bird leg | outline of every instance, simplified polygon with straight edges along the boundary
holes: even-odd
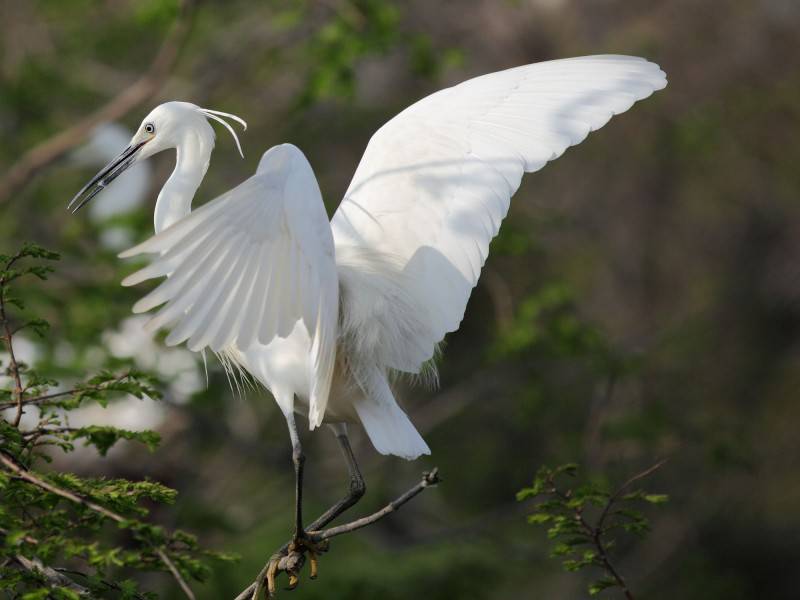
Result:
[[[346,462],[349,476],[349,488],[348,493],[308,526],[309,531],[316,531],[324,527],[357,503],[366,494],[366,485],[356,460],[343,424],[332,428]]]
[[[273,597],[276,591],[276,585],[275,580],[278,573],[284,570],[289,576],[289,589],[294,589],[299,582],[298,575],[305,561],[306,541],[310,542],[307,538],[303,525],[302,514],[302,501],[304,468],[305,458],[297,429],[293,410],[289,411],[286,415],[292,447],[292,459],[295,475],[295,508],[294,529],[292,541],[270,557],[265,575],[268,597]],[[258,597],[260,591],[258,588],[253,595],[253,600]],[[315,546],[312,550],[316,559],[317,548]]]
[[[305,535],[302,520],[302,504],[303,482],[305,456],[295,429],[292,439],[292,457],[295,473],[295,516],[293,540],[297,541]],[[295,426],[293,418],[291,426]]]
[[[311,534],[307,533],[302,521],[302,496],[304,465],[305,460],[293,416],[287,418],[293,450],[293,462],[295,470],[296,487],[294,535],[291,541],[270,558],[265,578],[269,597],[275,595],[277,574],[282,571],[289,575],[289,590],[295,589],[299,583],[299,573],[308,556],[310,568],[310,578],[315,579],[318,574],[318,556],[328,550],[329,544],[328,540],[316,541]],[[309,525],[308,531],[316,532],[357,503],[365,494],[366,486],[349,441],[346,430],[343,426],[334,426],[333,430],[347,465],[350,480],[348,493]]]

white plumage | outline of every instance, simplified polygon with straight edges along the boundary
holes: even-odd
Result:
[[[333,240],[323,202],[314,174],[304,156],[294,146],[282,145],[266,151],[254,176],[221,197],[211,201],[143,243],[120,255],[124,257],[144,253],[158,254],[149,266],[123,280],[123,285],[133,285],[151,277],[170,276],[134,306],[134,312],[143,312],[164,305],[148,324],[148,329],[171,328],[165,343],[172,345],[186,341],[190,350],[199,351],[207,347],[216,353],[229,352],[232,358],[247,368],[258,352],[276,338],[288,338],[299,321],[311,336],[306,355],[308,384],[285,391],[278,382],[263,381],[263,373],[255,368],[255,375],[276,392],[301,392],[310,406],[309,417],[313,427],[323,422],[334,368],[338,306],[338,289]],[[291,398],[280,397],[284,410],[291,410]]]
[[[206,170],[215,138],[206,117],[230,116],[174,101],[156,108],[146,119],[117,164],[93,182],[102,187],[132,155],[136,161],[166,148],[177,148],[177,167],[159,196],[155,216],[157,235],[122,255],[153,254],[153,262],[124,281],[125,286],[167,275],[167,279],[134,306],[137,313],[162,306],[148,326],[169,329],[167,344],[187,342],[192,351],[208,348],[241,366],[272,391],[294,431],[293,411],[307,413],[312,430],[323,422],[361,422],[378,451],[411,459],[430,451],[397,402],[389,384],[389,371],[419,373],[447,332],[457,329],[490,247],[525,172],[534,172],[635,103],[667,85],[665,75],[656,65],[632,56],[595,56],[544,62],[482,76],[424,98],[389,121],[372,137],[341,204],[329,224],[313,170],[297,147],[286,144],[267,150],[254,177],[190,214],[191,200]]]
[[[665,74],[656,65],[639,58],[620,56],[595,56],[539,63],[479,77],[427,97],[396,116],[373,136],[342,202],[331,222],[338,255],[356,249],[391,256],[399,271],[385,273],[410,301],[411,322],[396,322],[393,302],[379,296],[360,303],[375,307],[366,318],[357,318],[358,336],[374,342],[361,350],[365,356],[380,356],[381,366],[416,373],[446,333],[458,329],[470,294],[488,254],[489,243],[497,233],[524,172],[535,172],[637,101],[666,86]],[[350,277],[348,295],[360,295],[372,273]]]

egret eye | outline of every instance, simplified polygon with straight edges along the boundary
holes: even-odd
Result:
[[[155,133],[155,127],[153,123],[149,123],[145,124],[144,129],[147,133],[151,134]]]

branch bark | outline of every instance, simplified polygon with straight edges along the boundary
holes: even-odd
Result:
[[[179,4],[179,13],[171,29],[146,73],[135,82],[93,113],[64,130],[27,151],[18,161],[11,166],[4,177],[0,181],[0,203],[4,202],[30,182],[35,175],[84,141],[98,124],[119,119],[131,110],[157,93],[161,88],[175,63],[184,40],[189,30],[194,6],[194,0],[182,0]]]

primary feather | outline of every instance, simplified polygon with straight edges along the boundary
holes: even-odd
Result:
[[[488,254],[490,240],[496,235],[524,172],[536,171],[634,103],[666,85],[665,75],[658,66],[639,58],[623,56],[592,56],[533,64],[479,77],[424,98],[388,122],[372,137],[341,204],[331,221],[337,254],[372,253],[391,257],[392,269],[383,269],[384,289],[375,289],[373,266],[350,267],[343,295],[360,296],[359,305],[369,307],[368,318],[348,314],[344,321],[359,330],[353,334],[373,343],[360,345],[362,356],[379,356],[383,367],[416,373],[433,355],[437,342],[460,325],[468,299]],[[407,311],[396,311],[392,296],[402,293]],[[343,304],[346,313],[353,305]]]

